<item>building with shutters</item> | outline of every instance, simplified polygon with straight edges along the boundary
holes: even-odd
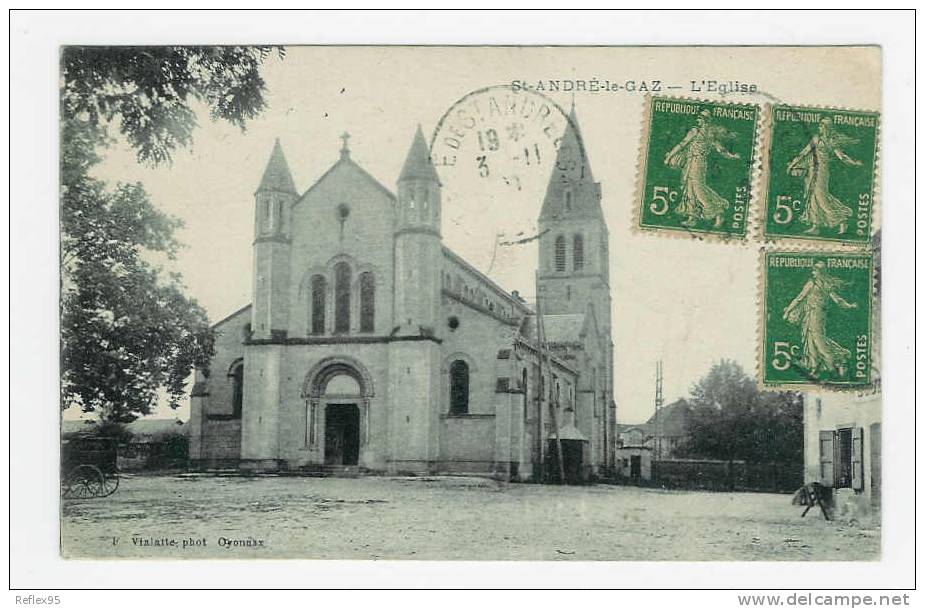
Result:
[[[198,467],[238,467],[253,470],[300,470],[414,472],[475,472],[525,480],[542,476],[558,438],[570,460],[569,471],[590,475],[614,464],[615,426],[608,231],[601,210],[601,185],[594,181],[573,110],[561,141],[539,216],[538,290],[543,316],[515,293],[509,293],[443,244],[441,185],[422,131],[418,128],[393,192],[352,159],[346,136],[333,165],[304,192],[297,189],[278,140],[254,199],[253,302],[216,324],[216,353],[208,369],[196,371],[189,428],[191,461]]]
[[[880,392],[860,393],[808,393],[804,393],[804,483],[819,482],[833,488],[837,509],[861,514],[879,510],[881,495],[881,396]]]

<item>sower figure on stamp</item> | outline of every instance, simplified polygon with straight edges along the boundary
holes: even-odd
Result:
[[[802,328],[803,356],[801,361],[812,376],[817,377],[820,371],[836,371],[842,378],[845,374],[845,364],[851,356],[851,352],[826,335],[826,315],[830,300],[840,307],[846,309],[855,309],[858,305],[845,300],[837,291],[845,285],[844,281],[832,276],[825,271],[825,262],[819,261],[814,264],[811,276],[800,292],[784,309],[783,316],[785,320]]]
[[[714,151],[729,159],[739,159],[739,155],[728,150],[724,146],[721,140],[734,138],[735,134],[710,122],[711,114],[707,109],[699,113],[696,125],[688,131],[683,140],[667,153],[664,160],[665,164],[671,167],[680,167],[682,172],[682,191],[676,212],[687,217],[681,224],[689,227],[695,225],[698,218],[714,222],[714,226],[718,228],[722,225],[724,212],[731,204],[707,184],[706,179],[710,154]]]
[[[838,227],[838,235],[844,234],[847,228],[847,220],[852,216],[852,210],[829,191],[830,161],[833,156],[850,166],[861,166],[862,162],[850,157],[840,148],[845,145],[858,143],[857,141],[832,129],[830,118],[824,118],[820,121],[818,133],[787,166],[787,171],[791,176],[804,176],[804,195],[805,209],[800,218],[800,222],[810,225],[805,234],[819,234],[819,225],[829,228]]]

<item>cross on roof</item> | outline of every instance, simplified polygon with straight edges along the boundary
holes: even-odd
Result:
[[[349,133],[345,131],[340,137],[343,142],[341,152],[342,156],[346,156],[350,154],[349,153],[348,141],[351,137]]]

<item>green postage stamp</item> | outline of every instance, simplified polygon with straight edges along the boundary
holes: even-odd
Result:
[[[752,192],[751,183],[760,109],[757,105],[710,102],[677,98],[651,97],[648,102],[644,137],[637,226],[642,229],[675,231],[716,235],[723,237],[744,239],[747,231],[748,211]]]
[[[788,252],[765,252],[762,264],[762,297],[763,301],[762,340],[759,371],[766,386],[773,387],[816,385],[849,388],[867,386],[871,380],[872,327],[871,322],[872,282],[872,256],[868,253],[851,253],[792,251]]]
[[[768,151],[768,168],[764,225],[765,235],[770,238],[818,239],[865,244],[870,241],[871,231],[879,115],[873,112],[866,112],[776,105],[772,107]]]

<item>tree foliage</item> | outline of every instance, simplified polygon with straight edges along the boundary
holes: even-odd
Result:
[[[687,456],[728,460],[740,459],[750,462],[801,463],[803,458],[802,397],[795,392],[763,392],[758,390],[755,380],[746,374],[738,363],[723,360],[713,366],[709,373],[691,388],[689,402],[691,407],[688,419],[689,440],[684,452]]]
[[[99,125],[118,122],[120,132],[137,152],[139,160],[157,163],[168,161],[176,148],[189,145],[197,122],[191,103],[202,102],[208,105],[211,118],[224,120],[243,128],[247,121],[257,116],[265,107],[265,83],[258,69],[273,51],[274,47],[220,46],[127,47],[67,47],[62,51],[63,89],[62,110],[66,116],[85,117],[90,124]],[[281,58],[285,52],[281,47],[276,49]]]
[[[190,143],[197,119],[191,103],[206,102],[213,117],[242,127],[265,107],[264,82],[258,70],[271,49],[247,47],[69,47],[62,52],[61,123],[61,295],[62,409],[77,404],[86,412],[98,411],[105,423],[124,423],[149,412],[164,391],[172,408],[179,405],[191,368],[207,366],[215,346],[206,313],[196,301],[187,297],[179,275],[164,272],[152,261],[159,257],[174,260],[179,245],[174,236],[181,222],[155,208],[140,183],[109,185],[91,175],[92,168],[101,161],[101,151],[112,142],[114,129],[133,146],[139,161],[156,164],[169,161],[174,150]]]

